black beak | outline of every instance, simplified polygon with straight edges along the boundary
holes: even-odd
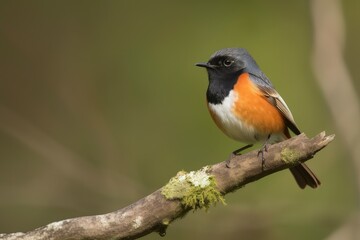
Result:
[[[214,66],[208,63],[196,63],[195,66],[207,68],[208,70],[208,68],[213,69],[214,69]]]
[[[206,67],[204,68],[208,67],[208,63],[196,63],[195,66],[202,67]]]

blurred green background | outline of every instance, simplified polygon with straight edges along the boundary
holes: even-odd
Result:
[[[300,128],[310,137],[324,130],[335,135],[337,131],[312,71],[311,56],[313,36],[309,1],[185,1],[1,1],[0,3],[0,233],[29,230],[61,219],[110,212],[128,205],[158,189],[180,170],[195,170],[205,165],[225,160],[231,151],[242,145],[229,139],[215,127],[208,114],[205,103],[207,76],[204,69],[195,68],[194,63],[207,60],[214,51],[226,47],[244,47],[248,49],[288,104]],[[358,208],[355,175],[341,138],[337,137],[331,144],[308,163],[324,184],[317,190],[299,190],[288,171],[283,171],[251,184],[232,194],[226,196],[227,206],[218,206],[207,213],[199,211],[171,224],[166,239],[323,239],[335,230]],[[359,1],[349,0],[342,3],[345,16],[347,36],[345,57],[358,92],[360,92],[358,58],[360,54]],[[143,239],[159,239],[159,235],[151,234]]]

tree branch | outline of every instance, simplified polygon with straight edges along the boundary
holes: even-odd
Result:
[[[38,239],[66,240],[95,239],[134,239],[156,231],[165,236],[166,227],[174,220],[185,215],[188,211],[200,208],[207,208],[219,201],[223,201],[223,195],[233,191],[249,183],[273,173],[290,167],[310,159],[334,139],[334,135],[327,136],[322,132],[310,140],[303,134],[277,144],[271,145],[265,154],[266,160],[264,169],[258,156],[258,151],[256,150],[243,155],[232,157],[228,168],[223,162],[188,173],[182,171],[172,178],[167,185],[133,204],[117,211],[101,215],[79,217],[55,222],[26,233],[0,234],[0,240],[21,239],[27,240]]]

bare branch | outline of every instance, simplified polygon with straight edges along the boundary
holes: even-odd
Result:
[[[174,220],[183,216],[188,212],[199,208],[206,208],[223,200],[222,196],[243,186],[275,172],[285,169],[310,159],[334,139],[334,135],[327,136],[323,132],[310,140],[303,134],[277,144],[270,146],[266,155],[266,165],[263,169],[256,150],[240,156],[235,156],[231,159],[229,167],[223,162],[188,173],[182,171],[172,178],[167,185],[142,199],[125,208],[107,214],[74,218],[52,223],[29,232],[25,233],[0,234],[0,240],[20,239],[27,240],[38,239],[65,240],[96,239],[135,239],[153,232],[158,232],[164,236],[167,227]]]

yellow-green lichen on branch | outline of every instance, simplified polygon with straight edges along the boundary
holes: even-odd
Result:
[[[290,164],[297,164],[300,156],[302,155],[295,150],[293,150],[288,148],[284,148],[281,152],[281,158],[283,162]]]
[[[176,176],[170,179],[170,181],[164,186],[162,190],[162,194],[168,199],[179,199],[184,206],[184,207],[193,209],[194,210],[199,209],[203,209],[207,210],[211,205],[216,205],[219,201],[225,204],[225,201],[222,195],[217,189],[215,180],[213,176],[208,173],[209,167],[205,167],[197,171],[192,171],[188,173],[184,171],[178,172]]]

